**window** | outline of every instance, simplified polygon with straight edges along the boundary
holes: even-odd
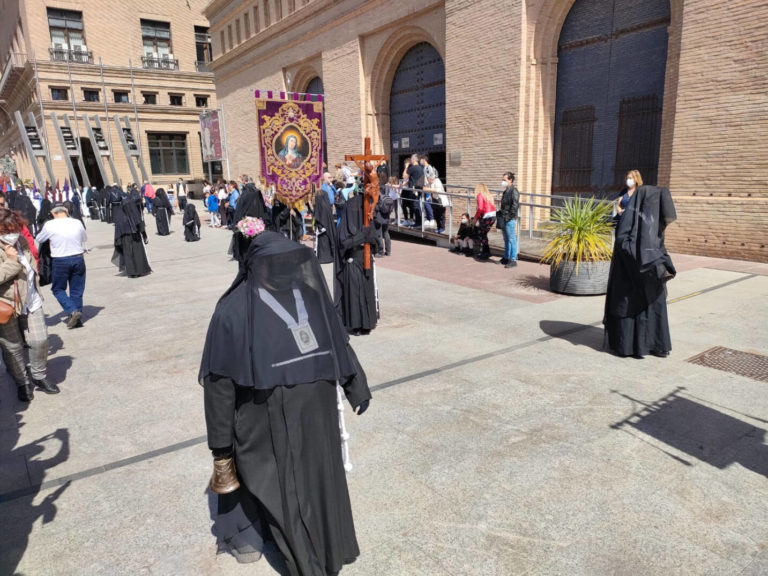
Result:
[[[202,64],[209,63],[212,59],[211,41],[208,27],[194,26],[196,49],[196,61],[198,64],[198,71],[202,71],[199,65]]]
[[[618,121],[618,132],[615,164],[614,169],[614,189],[623,189],[626,172],[635,169],[639,170],[645,183],[654,185],[657,181],[659,145],[659,137],[661,114],[658,95],[647,96],[621,100]]]
[[[83,89],[83,100],[86,102],[100,102],[100,91],[92,89]]]
[[[260,28],[259,15],[259,11],[258,6],[254,6],[253,11],[253,18],[254,34],[258,33]]]
[[[143,97],[143,103],[146,105],[156,105],[157,103],[157,94],[155,93],[142,93]]]
[[[208,106],[208,96],[195,96],[196,107],[201,108],[207,108]]]
[[[84,47],[83,29],[82,12],[77,11],[48,8],[47,11],[52,47],[64,50],[71,50],[75,47]]]
[[[291,14],[295,11],[296,7],[296,3],[295,0],[288,0],[288,8],[289,14]]]
[[[68,89],[64,88],[59,88],[51,87],[51,96],[52,100],[57,101],[68,101]]]
[[[141,27],[144,56],[160,57],[169,55],[171,51],[170,23],[141,19]]]
[[[243,16],[244,27],[245,37],[246,39],[250,37],[251,36],[250,23],[250,17],[248,13],[245,13]]]
[[[240,20],[241,19],[237,18],[235,23],[236,35],[237,43],[238,45],[242,43],[242,42]]]
[[[129,95],[127,91],[113,91],[114,99],[114,103],[129,103]]]
[[[275,6],[275,20],[276,22],[282,19],[282,0],[274,0]]]
[[[558,172],[558,184],[555,191],[587,191],[591,186],[593,139],[594,125],[596,121],[594,106],[587,106],[563,111],[562,120],[560,126],[560,156]]]
[[[148,133],[147,138],[150,157],[151,169],[154,175],[167,174],[188,174],[188,164],[186,138],[186,134],[162,133]]]
[[[229,47],[230,51],[234,46],[233,41],[232,24],[228,25],[228,31],[227,29],[228,35]]]
[[[269,27],[271,22],[270,13],[270,8],[269,1],[271,0],[264,0],[264,6],[263,4],[264,10],[263,9],[264,19],[264,26],[265,28]]]
[[[220,53],[223,54],[226,52],[225,35],[223,30],[221,30],[220,33]]]
[[[183,106],[183,95],[179,94],[169,94],[169,99],[171,107],[172,106]]]

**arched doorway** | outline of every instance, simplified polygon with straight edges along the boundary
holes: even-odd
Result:
[[[88,178],[92,187],[96,187],[101,190],[104,186],[104,182],[89,138],[80,137],[81,150],[83,157],[83,161]],[[79,168],[75,162],[75,170],[77,171],[81,186],[84,186],[84,180],[79,172]]]
[[[625,172],[635,168],[639,169],[646,184],[655,184],[657,180],[662,111],[670,14],[669,0],[576,0],[564,22],[558,43],[557,86],[555,118],[552,189],[553,194],[585,193],[608,197],[622,188]]]
[[[392,159],[392,166],[399,166],[398,174],[402,173],[405,160],[413,153],[428,154],[430,162],[438,171],[442,180],[446,174],[445,109],[445,68],[443,60],[437,50],[428,42],[422,42],[415,45],[406,52],[398,66],[393,79],[390,94],[390,132]]]
[[[318,76],[315,76],[308,84],[305,92],[309,94],[324,94],[324,87],[322,79]],[[323,115],[323,160],[327,168],[327,139],[325,117],[325,112]]]

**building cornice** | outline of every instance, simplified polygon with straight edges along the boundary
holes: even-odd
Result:
[[[142,67],[136,67],[108,65],[103,66],[105,76],[130,78],[132,69],[134,79],[163,79],[177,81],[189,81],[213,84],[214,76],[212,72],[198,72],[175,70],[162,70],[146,69]],[[79,78],[86,75],[101,76],[101,67],[97,64],[71,64],[70,69],[73,76]],[[38,72],[59,73],[67,74],[67,65],[63,63],[37,60]]]

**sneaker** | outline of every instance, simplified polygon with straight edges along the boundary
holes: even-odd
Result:
[[[505,264],[505,268],[512,268],[517,266],[517,261],[515,260],[510,260]]]
[[[78,310],[76,310],[67,318],[66,323],[67,327],[70,329],[74,328],[81,319],[81,312]]]

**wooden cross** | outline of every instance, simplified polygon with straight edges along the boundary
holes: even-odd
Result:
[[[369,226],[372,220],[374,208],[378,202],[379,196],[379,183],[376,168],[380,163],[387,160],[387,155],[376,155],[372,154],[370,137],[366,137],[364,141],[364,154],[360,155],[345,155],[345,160],[355,162],[361,169],[363,173],[364,195],[364,203],[363,222],[364,226]],[[371,252],[370,243],[364,244],[364,269],[371,270]]]

